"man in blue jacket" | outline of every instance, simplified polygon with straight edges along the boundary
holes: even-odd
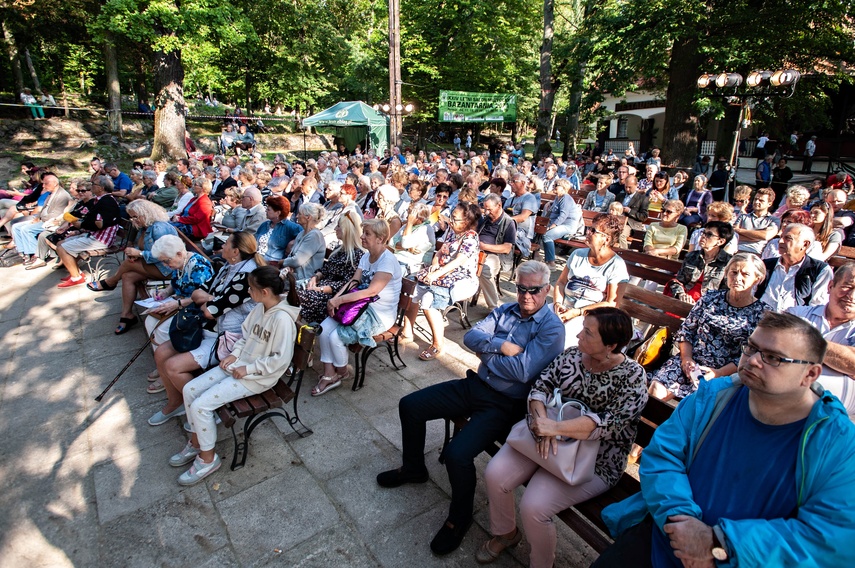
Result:
[[[790,314],[767,312],[744,346],[736,376],[702,382],[698,391],[680,404],[672,417],[658,428],[650,445],[645,450],[640,470],[641,492],[603,510],[603,519],[617,540],[593,565],[598,568],[615,566],[696,567],[729,566],[853,566],[855,557],[855,429],[840,402],[831,393],[812,386],[820,375],[827,341],[807,322]]]

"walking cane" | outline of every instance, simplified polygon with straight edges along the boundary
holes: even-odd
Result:
[[[107,386],[99,395],[95,397],[95,401],[100,402],[105,395],[135,361],[151,343],[151,337],[150,335],[145,343],[134,355],[124,367]]]

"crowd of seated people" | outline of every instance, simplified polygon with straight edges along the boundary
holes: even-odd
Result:
[[[402,153],[395,148],[383,164],[371,151],[352,156],[331,152],[304,162],[277,156],[267,178],[264,160],[215,157],[209,167],[188,159],[172,168],[144,162],[127,177],[116,166],[93,161],[92,179],[74,181],[66,192],[55,175],[27,167],[30,194],[10,194],[1,224],[10,227],[11,242],[35,269],[51,263],[53,247],[66,274],[58,287],[76,286],[88,280],[76,264],[81,254],[113,246],[123,216],[129,219],[125,259],[113,274],[87,283],[93,292],[108,292],[121,286],[122,308],[115,334],[124,334],[139,323],[133,303],[148,292],[160,305],[148,311],[144,326],[153,339],[156,368],[149,375],[148,393],[166,392],[166,401],[148,422],[154,427],[186,414],[190,439],[169,464],[192,467],[179,478],[180,484],[194,484],[216,471],[214,410],[223,403],[268,389],[289,367],[297,325],[321,324],[318,351],[323,370],[310,394],[322,397],[351,378],[348,345],[367,345],[395,323],[403,277],[418,281],[413,311],[408,313],[400,336],[410,340],[419,309],[426,319],[429,344],[418,358],[437,359],[447,347],[441,311],[453,302],[453,285],[466,280],[483,291],[489,312],[463,339],[484,364],[460,381],[424,389],[401,400],[403,467],[377,476],[383,488],[424,481],[424,422],[472,408],[470,399],[480,400],[477,422],[490,425],[455,437],[445,456],[452,493],[451,512],[430,546],[439,555],[456,549],[471,523],[476,470],[471,459],[528,412],[533,415],[532,432],[547,451],[556,436],[602,440],[593,480],[579,487],[563,484],[505,445],[486,469],[492,538],[477,551],[478,562],[491,562],[525,535],[532,545],[531,566],[553,564],[556,535],[551,519],[560,510],[609,490],[622,475],[647,394],[664,400],[709,397],[739,376],[750,392],[733,398],[771,395],[760,376],[808,360],[804,376],[789,386],[817,381],[833,393],[813,402],[832,415],[855,413],[855,292],[853,263],[834,271],[826,262],[840,252],[855,226],[847,192],[822,182],[814,192],[792,185],[780,210],[772,212],[775,194],[770,188],[738,187],[732,204],[719,201],[704,173],[678,171],[672,180],[657,153],[641,163],[634,156],[612,159],[595,174],[587,159],[565,164],[549,157],[535,164],[503,150],[497,154]],[[618,285],[629,280],[628,266],[618,253],[630,236],[625,227],[645,233],[641,252],[683,263],[661,292],[694,305],[673,340],[675,349],[658,369],[646,374],[625,349],[635,332],[618,299]],[[202,343],[184,353],[175,348],[168,331],[176,310],[195,306],[203,313]],[[789,321],[766,320],[768,312],[795,314],[826,338],[827,350],[775,343],[771,337],[786,324],[808,337],[810,332]],[[592,414],[565,424],[543,419],[543,406],[556,389],[589,405]],[[526,257],[534,242],[543,242],[545,263],[523,261],[515,275],[516,301],[506,302],[495,275],[511,268],[515,248]],[[377,297],[351,326],[339,322],[342,304]],[[653,514],[653,553],[678,520],[665,521]],[[554,242],[577,234],[585,226],[585,246],[566,253]],[[734,555],[746,554],[733,527],[721,527]],[[514,489],[529,482],[520,504],[521,527],[516,527]],[[283,299],[288,285],[297,286],[298,307]],[[546,218],[543,241],[533,231],[537,216]],[[646,218],[652,203],[660,205],[658,219]],[[549,274],[560,267],[552,295]],[[599,212],[582,220],[582,210]],[[167,280],[165,288],[145,285]]]

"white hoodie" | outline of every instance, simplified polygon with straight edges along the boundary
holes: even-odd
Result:
[[[238,359],[229,369],[246,365],[247,374],[242,380],[245,387],[258,394],[272,387],[283,374],[291,363],[296,337],[296,327],[295,322],[299,314],[299,308],[290,305],[284,300],[266,311],[261,302],[253,308],[242,324],[243,337],[237,341],[231,354]]]

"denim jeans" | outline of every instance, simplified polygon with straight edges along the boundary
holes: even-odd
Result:
[[[512,399],[492,389],[474,372],[470,370],[465,378],[436,384],[405,396],[399,403],[399,413],[402,425],[403,471],[417,473],[426,471],[424,452],[427,421],[442,418],[456,419],[470,417],[469,423],[452,440],[445,450],[445,463],[452,491],[451,505],[448,519],[456,526],[463,526],[472,519],[476,484],[475,457],[496,440],[504,440],[513,425],[525,415],[526,399]]]
[[[554,240],[564,238],[570,234],[572,227],[565,225],[557,225],[557,226],[547,231],[543,237],[543,242],[544,258],[546,262],[553,262],[555,259],[555,249]]]

